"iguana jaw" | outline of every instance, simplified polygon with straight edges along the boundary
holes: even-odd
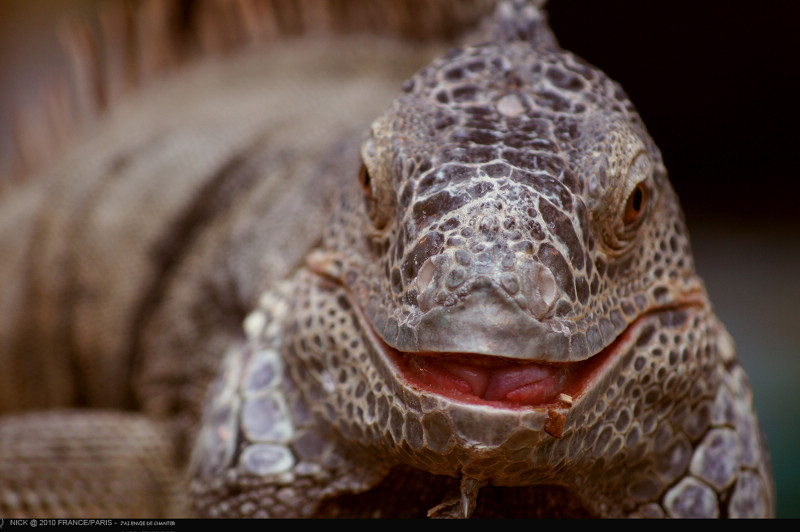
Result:
[[[636,341],[638,328],[665,311],[696,307],[702,304],[690,296],[680,304],[655,308],[642,314],[623,330],[613,342],[597,353],[582,361],[561,363],[521,360],[495,355],[460,353],[412,353],[398,351],[387,344],[367,325],[374,344],[394,370],[399,380],[411,388],[423,393],[444,397],[456,402],[505,409],[529,409],[546,410],[569,407],[576,402],[611,369],[624,353],[629,352]]]
[[[391,363],[400,377],[411,387],[425,392],[443,396],[458,402],[502,408],[549,408],[567,405],[582,394],[619,353],[627,335],[623,333],[617,340],[597,354],[584,361],[569,363],[554,363],[539,361],[526,361],[491,355],[455,353],[406,353],[395,350],[379,340],[383,354]]]

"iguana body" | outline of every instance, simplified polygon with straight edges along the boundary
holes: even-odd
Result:
[[[171,82],[150,86],[132,101],[117,105],[87,139],[74,145],[51,173],[5,199],[0,215],[3,290],[0,294],[0,354],[3,364],[0,404],[5,412],[62,407],[71,411],[7,416],[0,423],[0,513],[16,514],[188,514],[220,516],[768,516],[775,506],[769,462],[746,377],[694,271],[685,225],[657,149],[622,90],[601,73],[558,47],[536,6],[504,3],[466,47],[449,52],[405,82],[400,81],[439,52],[432,47],[338,36],[285,42],[226,61],[198,65]]]

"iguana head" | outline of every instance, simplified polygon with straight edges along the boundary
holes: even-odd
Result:
[[[332,229],[328,240],[348,264],[342,278],[369,327],[393,364],[413,385],[468,401],[534,405],[552,402],[559,394],[580,395],[592,374],[610,358],[610,346],[637,320],[655,310],[678,306],[692,300],[701,288],[695,274],[684,223],[659,152],[623,90],[599,70],[556,46],[552,39],[535,39],[517,31],[504,38],[453,50],[410,78],[389,110],[372,124],[371,133],[361,149],[360,196],[353,222]],[[529,31],[546,31],[533,20]]]

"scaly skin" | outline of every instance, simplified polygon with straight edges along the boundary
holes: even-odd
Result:
[[[537,8],[517,2],[500,6],[490,42],[466,46],[444,55],[410,79],[389,110],[376,120],[361,150],[362,169],[356,168],[321,245],[292,278],[266,294],[247,322],[248,343],[231,351],[209,402],[194,457],[192,491],[196,511],[210,515],[253,516],[365,515],[378,516],[562,515],[707,517],[768,516],[773,514],[774,497],[767,449],[753,409],[750,389],[727,332],[715,316],[693,264],[686,227],[659,152],[621,88],[599,71],[557,46]]]
[[[559,48],[537,6],[505,1],[466,46],[442,56],[402,85],[402,79],[443,50],[402,40],[335,35],[335,31],[385,17],[382,32],[414,25],[419,0],[371,2],[363,13],[337,0],[309,0],[300,14],[291,2],[266,2],[267,19],[241,19],[251,2],[205,2],[224,45],[226,27],[270,34],[283,20],[289,32],[330,22],[330,31],[199,61],[118,101],[68,147],[56,163],[0,199],[0,517],[267,516],[768,516],[775,503],[768,455],[732,341],[715,316],[694,270],[686,228],[658,151],[622,90],[597,70]],[[484,1],[426,4],[425,30],[454,36],[486,7]],[[158,16],[160,2],[146,2],[167,32],[178,19]],[[105,71],[99,67],[83,84],[94,89]],[[131,30],[124,16],[108,29]],[[77,49],[95,50],[79,38]]]
[[[0,196],[0,426],[0,515],[7,517],[173,517],[184,515],[182,502],[150,493],[187,493],[181,481],[210,381],[215,377],[227,347],[242,342],[242,320],[257,303],[262,291],[293,272],[320,238],[335,197],[358,154],[359,140],[366,124],[386,107],[403,79],[442,50],[441,43],[418,44],[396,39],[337,35],[272,42],[266,47],[241,50],[222,61],[213,57],[200,60],[126,98],[75,139],[58,163]],[[167,435],[154,446],[155,434]]]

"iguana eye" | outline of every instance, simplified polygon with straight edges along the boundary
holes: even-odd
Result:
[[[368,170],[367,171],[366,165],[362,164],[359,173],[359,181],[361,185],[362,189],[365,195],[371,196],[371,182],[372,180]]]
[[[375,224],[377,216],[377,202],[372,190],[372,178],[365,164],[362,163],[359,173],[359,182],[363,193],[363,197],[367,214],[371,221]]]
[[[628,227],[632,226],[641,220],[646,210],[650,195],[648,187],[643,183],[639,183],[631,192],[626,202],[622,220],[624,224]]]
[[[366,165],[362,164],[359,173],[359,180],[362,190],[367,215],[377,230],[383,229],[389,221],[389,210],[387,206],[387,192],[380,187],[380,182],[374,181]]]

